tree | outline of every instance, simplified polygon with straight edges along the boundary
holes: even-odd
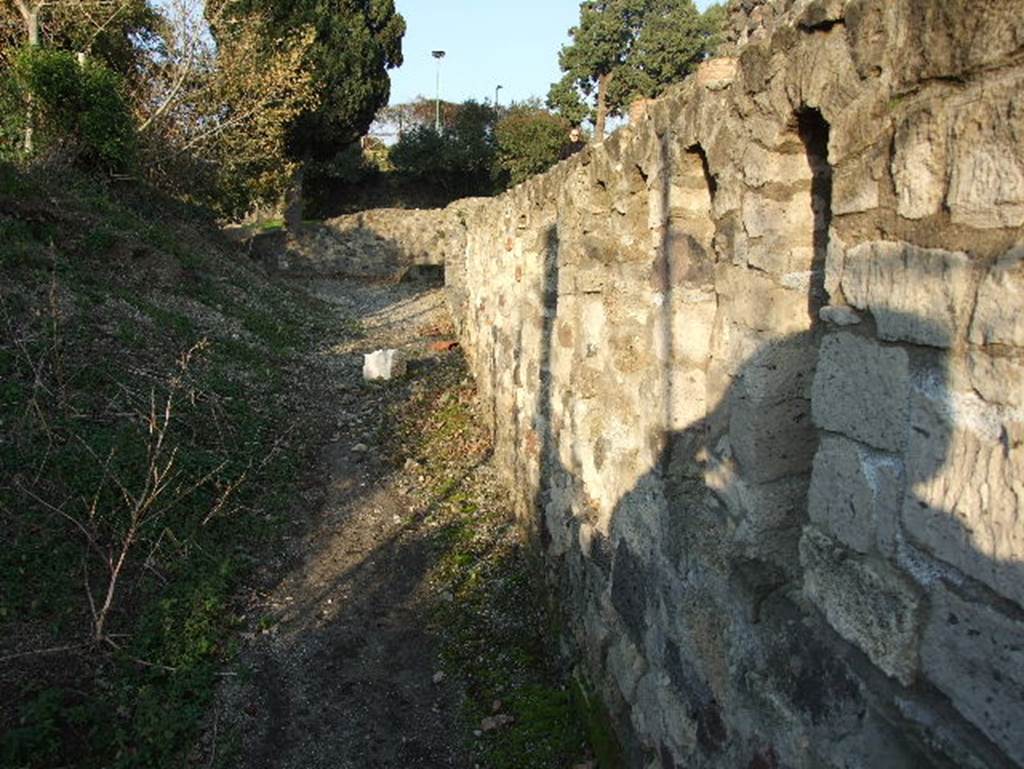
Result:
[[[410,102],[387,106],[379,110],[372,124],[385,135],[393,135],[399,138],[407,132],[421,126],[434,127],[436,115],[436,102],[434,98],[419,96]],[[455,120],[463,105],[442,100],[440,104],[442,130],[452,130],[455,125]]]
[[[543,172],[557,163],[568,140],[567,136],[570,129],[569,121],[565,118],[535,107],[513,105],[495,127],[498,169],[505,174],[512,185],[518,184],[533,175]]]
[[[449,118],[450,124],[439,134],[432,124],[420,125],[405,133],[391,150],[391,161],[399,174],[455,195],[488,194],[493,189],[493,171],[496,153],[494,130],[497,114],[493,107],[470,100],[460,105]]]
[[[23,49],[6,75],[0,107],[3,123],[20,127],[23,138],[26,126],[33,129],[21,146],[26,156],[40,152],[72,161],[86,169],[113,172],[128,170],[134,158],[135,128],[130,109],[124,97],[123,79],[116,73],[93,60],[78,61],[77,57],[68,51],[32,46]],[[4,130],[2,134],[13,135],[14,131]]]
[[[72,51],[100,61],[109,68],[126,77],[134,75],[147,47],[156,39],[161,23],[160,13],[145,0],[0,0],[0,52],[7,54],[25,44],[32,46],[46,43],[50,47]]]
[[[579,125],[590,115],[590,110],[581,97],[577,84],[577,80],[571,73],[567,73],[562,79],[551,86],[546,102],[548,108],[555,111],[573,125]]]
[[[150,88],[137,103],[138,119],[147,152],[147,169],[152,179],[187,199],[208,205],[223,214],[239,215],[257,203],[278,202],[295,170],[286,153],[288,130],[298,115],[316,105],[314,83],[304,61],[315,34],[311,27],[300,27],[274,36],[267,20],[259,14],[241,15],[232,2],[213,10],[198,0],[166,0],[167,27],[164,55],[154,58],[145,79]],[[208,33],[207,20],[217,28],[216,42]],[[231,11],[230,20],[219,15]]]
[[[580,6],[580,23],[570,30],[571,43],[563,47],[559,55],[560,66],[565,74],[561,81],[552,85],[548,98],[549,105],[571,120],[585,109],[581,96],[594,99],[593,114],[596,140],[604,139],[606,116],[620,114],[636,97],[657,95],[669,84],[683,78],[695,64],[704,58],[715,44],[721,13],[715,6],[702,16],[696,9],[692,0],[584,0]]]
[[[294,158],[328,158],[363,135],[379,109],[387,103],[390,93],[388,70],[401,65],[405,20],[395,10],[393,0],[338,0],[330,4],[317,0],[218,0],[207,5],[215,12],[230,1],[234,8],[232,12],[244,15],[255,13],[266,17],[268,34],[281,35],[309,26],[314,30],[314,38],[305,55],[305,68],[318,88],[318,104],[301,111],[290,126],[290,150]],[[214,35],[220,36],[220,28],[214,24]]]
[[[704,14],[699,13],[691,0],[660,0],[651,6],[635,39],[631,53],[615,86],[612,102],[625,105],[639,97],[652,98],[658,96],[669,84],[683,80],[718,42],[718,33],[722,25],[721,6],[713,6]]]

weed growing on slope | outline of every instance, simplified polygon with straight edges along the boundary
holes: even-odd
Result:
[[[331,321],[326,308],[298,292],[269,284],[192,222],[156,221],[87,184],[55,202],[35,182],[0,175],[0,236],[0,290],[0,525],[6,536],[0,555],[0,765],[31,769],[60,766],[113,769],[189,766],[194,742],[218,680],[232,662],[237,628],[233,594],[267,543],[275,538],[314,423],[302,415],[301,357]],[[3,197],[8,189],[18,189],[16,202]]]

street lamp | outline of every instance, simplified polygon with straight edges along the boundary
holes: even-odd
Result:
[[[494,104],[496,110],[499,106],[499,91],[503,89],[503,85],[497,85],[495,88],[495,93]]]
[[[436,83],[435,118],[435,130],[439,135],[441,131],[440,104],[440,69],[441,61],[447,53],[443,50],[433,50],[431,55],[437,60]]]

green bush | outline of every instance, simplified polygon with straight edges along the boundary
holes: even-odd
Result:
[[[541,109],[527,108],[512,109],[497,125],[495,131],[498,150],[498,166],[507,176],[512,185],[518,184],[533,175],[544,172],[558,161],[568,141],[567,136],[570,126],[567,120]]]
[[[18,55],[0,90],[5,114],[0,132],[6,155],[17,154],[29,118],[34,126],[34,153],[64,155],[77,164],[87,168],[114,172],[127,170],[133,163],[135,151],[135,128],[130,109],[123,93],[123,82],[120,76],[100,64],[88,60],[80,64],[71,52],[30,47]]]
[[[488,106],[469,101],[460,106],[449,128],[442,133],[436,132],[432,126],[419,126],[404,134],[391,150],[390,159],[399,175],[441,188],[448,192],[467,195],[493,192],[493,172],[496,153],[494,138],[495,110]]]
[[[444,156],[446,152],[446,142],[444,137],[430,126],[418,126],[403,134],[391,151],[391,160],[399,174],[412,178],[426,180],[440,176],[445,170]]]

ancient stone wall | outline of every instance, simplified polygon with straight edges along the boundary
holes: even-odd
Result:
[[[269,250],[272,267],[295,274],[393,278],[413,267],[440,266],[453,256],[462,254],[465,249],[462,209],[472,204],[473,200],[462,200],[442,209],[378,209],[342,216],[322,222],[303,222],[292,224],[281,238],[284,243],[274,245]]]
[[[459,202],[443,212],[370,214],[330,225],[334,235],[354,228],[412,258],[444,258],[453,311],[495,433],[497,458],[514,491],[524,526],[543,545],[576,656],[610,708],[634,767],[774,768],[1024,767],[1024,98],[1024,11],[1017,0],[739,0],[731,5],[731,56],[709,61],[686,83],[647,108],[645,120],[493,200]],[[310,259],[338,266],[314,247]]]
[[[734,58],[717,59],[648,110],[648,119],[494,200],[465,204],[446,269],[455,313],[525,525],[544,546],[576,652],[618,722],[633,767],[998,767],[1024,764],[1024,223],[1024,12],[1011,0],[821,0],[814,2],[749,2],[761,20],[739,19]]]

